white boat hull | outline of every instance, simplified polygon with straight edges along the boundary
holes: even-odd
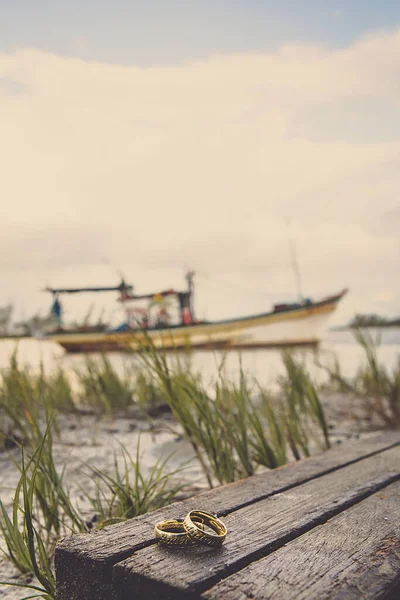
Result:
[[[179,326],[162,329],[149,329],[145,331],[107,332],[90,333],[64,332],[53,333],[47,337],[63,346],[69,352],[107,351],[114,350],[139,350],[150,343],[157,349],[173,350],[189,348],[263,348],[277,346],[292,346],[318,343],[325,331],[329,317],[345,292],[319,302],[305,306],[290,307],[280,311],[209,323],[197,323],[187,326]]]
[[[272,323],[257,327],[250,328],[239,337],[236,341],[236,345],[243,347],[250,346],[248,347],[286,345],[313,344],[318,342],[326,332],[330,314],[324,314],[319,314],[311,315],[301,319]]]

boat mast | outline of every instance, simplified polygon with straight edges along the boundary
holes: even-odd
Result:
[[[292,239],[290,228],[291,223],[289,218],[287,222],[289,232],[288,239],[291,262],[295,280],[295,284],[299,301],[301,303],[305,300],[302,292],[302,283],[300,271],[297,259],[297,253],[293,238]]]
[[[80,293],[95,292],[118,291],[123,295],[124,294],[133,292],[133,286],[125,283],[126,282],[122,279],[120,284],[118,286],[100,287],[92,287],[70,288],[55,288],[47,287],[42,291],[46,291],[52,293],[53,295],[58,294],[71,294]]]
[[[186,273],[185,279],[186,278],[188,285],[189,307],[189,308],[191,319],[193,322],[195,320],[194,313],[194,275],[195,275],[194,271],[190,270]]]

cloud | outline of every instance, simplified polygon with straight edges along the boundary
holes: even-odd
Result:
[[[328,294],[348,285],[352,290],[343,313],[378,310],[392,312],[400,305],[400,288],[395,279],[399,268],[399,238],[390,213],[398,202],[400,183],[399,61],[400,30],[366,36],[345,49],[335,50],[313,45],[285,45],[275,53],[223,55],[174,67],[143,68],[88,62],[24,48],[0,55],[0,81],[13,81],[24,93],[11,94],[0,86],[0,160],[2,165],[0,223],[4,289],[10,289],[26,307],[33,297],[39,303],[38,289],[50,271],[54,284],[98,283],[111,275],[111,269],[101,264],[104,256],[123,269],[127,278],[133,278],[138,289],[182,284],[182,269],[189,264],[210,278],[200,281],[198,305],[209,317],[265,309],[278,296],[289,299],[295,295],[288,248],[287,216],[291,220],[307,294]],[[18,271],[29,272],[29,294],[19,294]],[[220,288],[210,282],[221,279]]]
[[[105,230],[98,230],[81,223],[64,223],[48,227],[31,227],[23,226],[10,228],[5,236],[0,239],[0,268],[3,273],[15,271],[31,271],[37,269],[62,269],[66,267],[74,267],[81,265],[92,267],[104,263],[104,260],[99,253],[99,248],[103,249],[103,256],[107,255],[108,251],[104,241],[107,237]],[[27,252],[20,252],[24,248]]]
[[[0,76],[0,96],[13,96],[19,94],[24,93],[26,90],[25,86],[11,77],[6,75],[4,76]]]

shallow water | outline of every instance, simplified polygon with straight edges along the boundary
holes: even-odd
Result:
[[[219,351],[199,351],[191,353],[191,362],[194,369],[202,373],[206,381],[216,376],[218,367],[225,358],[225,372],[228,378],[236,380],[240,370],[240,362],[247,373],[257,379],[260,384],[273,386],[277,376],[283,372],[281,352],[275,349],[268,350],[231,351],[225,354]],[[18,342],[18,356],[20,361],[34,369],[38,369],[41,360],[48,371],[60,366],[71,372],[83,365],[84,355],[68,355],[61,347],[51,342],[27,339]],[[318,359],[324,364],[330,364],[334,356],[338,357],[343,373],[348,376],[353,376],[363,360],[363,351],[355,341],[352,333],[347,331],[333,331],[328,333],[318,350]],[[379,354],[381,362],[391,369],[400,357],[400,328],[389,328],[381,330],[368,330],[375,341],[380,339]],[[137,356],[120,353],[109,353],[110,360],[118,371],[136,366],[140,368],[141,360]],[[316,377],[322,378],[323,374],[315,365],[316,352],[311,349],[297,349],[296,354],[303,359]],[[6,340],[0,342],[0,368],[8,366],[10,355],[17,345],[14,341]],[[184,355],[178,354],[178,360],[184,360]],[[177,358],[169,355],[169,360],[173,362]]]

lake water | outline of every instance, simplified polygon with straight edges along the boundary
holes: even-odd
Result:
[[[225,373],[232,380],[237,380],[241,359],[244,370],[262,385],[273,386],[277,376],[283,372],[281,351],[271,350],[231,351],[225,355]],[[56,343],[27,339],[18,343],[18,356],[21,363],[28,365],[33,369],[38,369],[41,360],[48,372],[60,365],[71,373],[83,363],[84,357],[80,355],[68,355]],[[330,331],[318,349],[318,360],[324,364],[331,364],[334,356],[338,357],[343,373],[348,376],[353,376],[363,359],[363,351],[355,341],[353,333],[345,331],[338,332]],[[372,337],[380,342],[378,353],[381,361],[389,369],[394,367],[400,355],[400,328],[391,328],[384,330],[368,330]],[[217,369],[224,357],[222,352],[193,352],[191,359],[194,369],[200,371],[207,381],[216,375]],[[132,355],[112,353],[108,356],[118,371],[140,364],[140,359]],[[297,355],[303,359],[313,374],[319,378],[323,377],[322,371],[315,366],[316,353],[310,349],[295,350]],[[0,369],[7,366],[10,355],[16,346],[15,341],[3,340],[0,344]],[[169,360],[175,360],[170,354]]]

